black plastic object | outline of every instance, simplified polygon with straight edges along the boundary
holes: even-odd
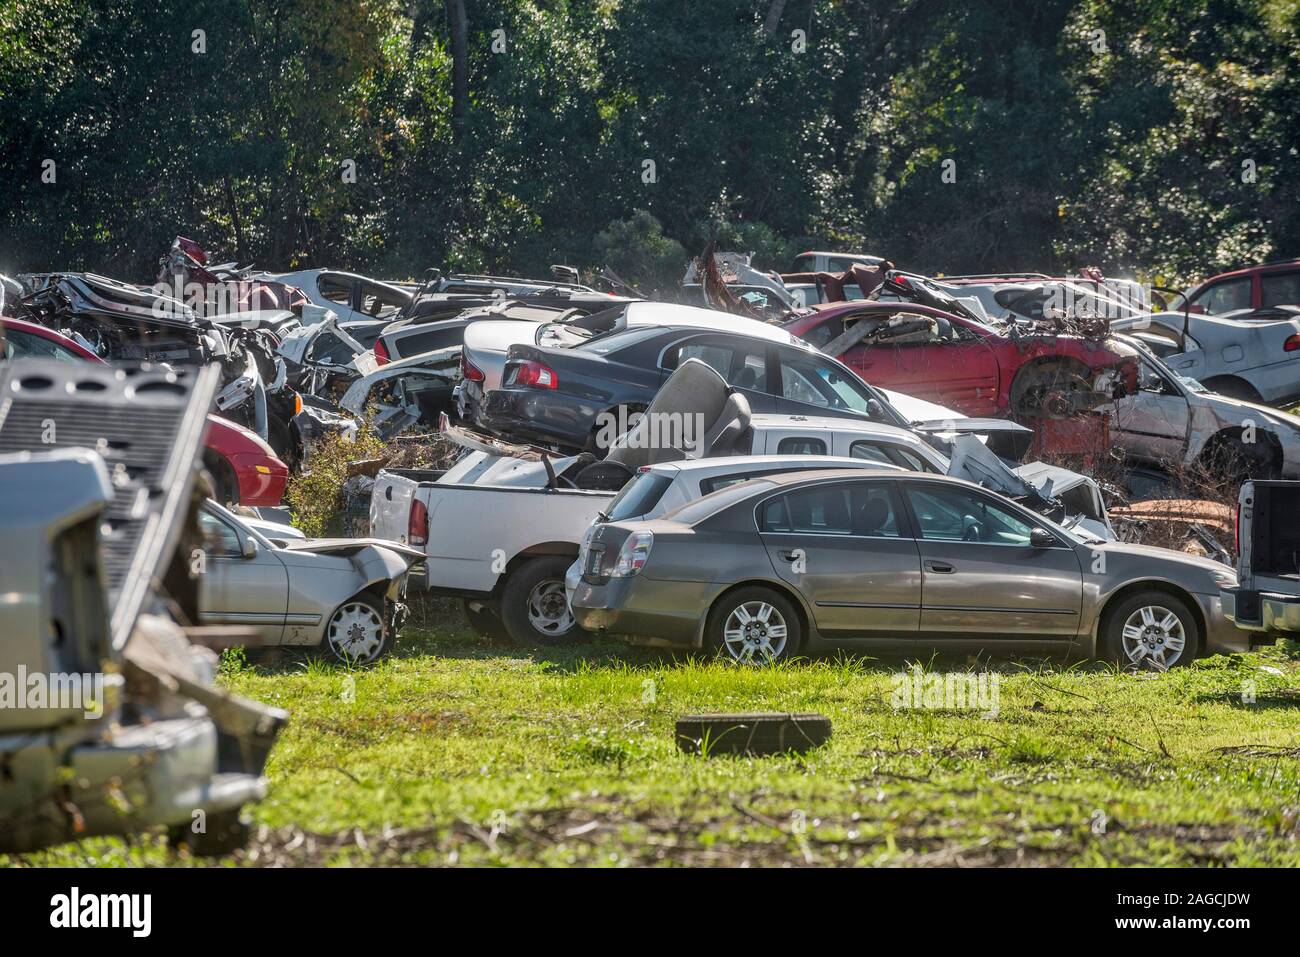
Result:
[[[818,713],[759,713],[683,715],[676,721],[676,739],[678,748],[688,753],[710,756],[719,754],[770,755],[790,752],[803,753],[823,744],[830,738],[832,730],[830,719]]]
[[[206,418],[220,374],[217,366],[177,371],[158,365],[77,363],[40,359],[11,360],[0,371],[0,452],[42,451],[60,448],[88,448],[103,457],[113,489],[113,499],[106,509],[100,531],[104,573],[111,611],[110,632],[114,649],[123,648],[155,578],[162,575],[176,547],[199,468]]]

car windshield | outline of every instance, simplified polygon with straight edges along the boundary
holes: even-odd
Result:
[[[628,329],[618,329],[605,333],[596,335],[573,346],[573,348],[601,355],[607,355],[626,348],[651,338],[663,332],[663,327],[655,326],[646,326]]]

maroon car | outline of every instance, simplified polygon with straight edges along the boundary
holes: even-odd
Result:
[[[1253,309],[1254,314],[1244,318],[1257,319],[1278,318],[1272,314],[1278,306],[1300,306],[1300,258],[1262,264],[1220,274],[1207,279],[1187,294],[1185,306],[1187,312],[1216,315]],[[1184,304],[1180,302],[1170,307],[1174,311],[1183,311]]]

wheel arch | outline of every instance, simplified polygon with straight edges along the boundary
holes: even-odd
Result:
[[[1196,623],[1198,634],[1197,647],[1192,658],[1202,655],[1208,646],[1208,625],[1203,610],[1193,594],[1181,586],[1163,579],[1141,579],[1127,583],[1108,595],[1097,615],[1092,630],[1094,658],[1100,653],[1101,629],[1117,605],[1132,595],[1145,591],[1163,592],[1182,601],[1190,610]]]
[[[579,553],[579,543],[556,540],[537,543],[522,549],[508,560],[503,570],[497,577],[491,593],[494,598],[499,598],[507,580],[523,565],[534,558],[547,557],[565,557],[576,560]]]
[[[718,605],[730,595],[741,589],[749,587],[765,587],[777,592],[789,601],[798,615],[801,632],[801,641],[796,653],[804,652],[815,628],[814,619],[810,614],[803,596],[798,591],[782,580],[759,578],[750,578],[731,584],[712,599],[705,614],[701,616],[696,636],[695,646],[703,649],[707,625]]]

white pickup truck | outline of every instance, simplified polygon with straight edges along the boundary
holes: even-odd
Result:
[[[503,631],[516,641],[548,643],[569,638],[575,627],[565,595],[565,578],[588,528],[609,509],[616,493],[579,488],[577,478],[591,461],[591,456],[547,457],[543,450],[506,444],[450,428],[444,432],[468,451],[449,470],[382,470],[375,481],[370,510],[371,535],[425,550],[423,583],[415,572],[408,584],[463,599],[470,624],[481,633],[498,635]],[[728,482],[779,471],[828,467],[891,467],[958,475],[1047,511],[1048,498],[1057,504],[1052,516],[1065,522],[1074,519],[1098,537],[1114,538],[1096,482],[1066,470],[1032,464],[1011,470],[972,436],[957,437],[951,459],[914,432],[892,426],[850,419],[760,414],[750,416],[744,441],[727,455],[661,463],[643,467],[661,481],[636,484],[636,488],[656,487],[658,513],[694,499]]]

